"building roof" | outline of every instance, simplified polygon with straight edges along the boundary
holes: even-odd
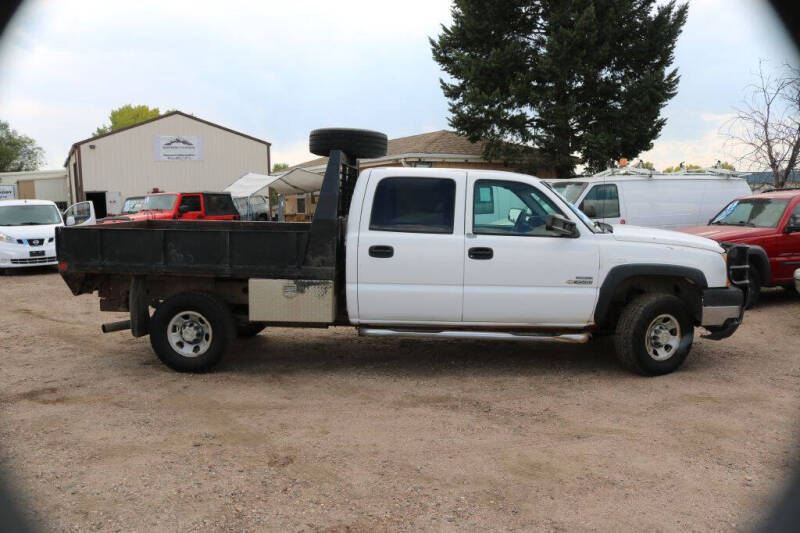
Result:
[[[475,143],[470,142],[468,138],[448,130],[441,130],[432,132],[420,134],[388,140],[387,155],[379,159],[383,159],[410,154],[417,156],[432,155],[457,157],[459,156],[482,157],[485,145],[482,141]],[[328,157],[322,157],[289,167],[289,170],[296,168],[306,168],[319,166],[327,164]]]
[[[746,178],[749,184],[774,184],[774,175],[772,171],[765,171],[763,172],[751,172]],[[791,171],[787,180],[789,182],[800,182],[800,171],[796,170]]]
[[[179,115],[196,121],[225,131],[268,146],[272,146],[270,142],[260,139],[220,125],[194,116],[180,111],[175,110],[165,113],[154,118],[150,119],[122,128],[98,135],[73,143],[68,153],[64,166],[67,166],[70,156],[77,146],[108,136],[112,135],[172,116]]]

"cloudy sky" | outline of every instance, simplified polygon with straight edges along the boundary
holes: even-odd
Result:
[[[385,131],[391,138],[447,128],[447,105],[438,85],[441,73],[431,57],[427,36],[434,36],[449,19],[449,0],[407,0],[402,3],[366,1],[189,1],[27,0],[0,41],[0,116],[16,129],[36,139],[46,152],[47,167],[60,167],[72,142],[88,137],[114,107],[128,103],[178,109],[273,142],[273,162],[299,163],[312,157],[307,153],[307,133],[314,128],[328,126],[363,127]],[[786,61],[798,64],[798,56],[765,0],[691,0],[689,19],[676,49],[676,64],[682,76],[679,93],[664,110],[669,122],[652,150],[642,156],[661,168],[684,161],[706,164],[732,156],[718,135],[719,126],[743,98],[745,86],[752,81],[760,59],[775,67]]]

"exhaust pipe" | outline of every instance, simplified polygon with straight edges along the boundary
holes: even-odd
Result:
[[[122,321],[106,323],[101,325],[101,330],[103,333],[107,333],[125,330],[129,330],[131,327],[131,320],[124,320]]]

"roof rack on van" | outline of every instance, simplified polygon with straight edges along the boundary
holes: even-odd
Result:
[[[622,176],[629,175],[652,177],[656,175],[677,176],[684,175],[699,176],[708,175],[730,178],[739,178],[748,175],[750,173],[733,171],[717,167],[706,167],[688,170],[684,166],[675,172],[666,173],[641,167],[633,167],[627,166],[623,167],[610,168],[592,175],[592,177]]]

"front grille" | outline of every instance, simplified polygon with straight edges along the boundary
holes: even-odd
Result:
[[[11,264],[38,264],[54,262],[57,260],[55,256],[50,257],[39,257],[31,258],[15,259],[11,259]]]
[[[17,244],[27,244],[30,246],[42,246],[46,242],[51,243],[55,238],[44,239],[46,238],[39,238],[37,239],[17,239]]]

